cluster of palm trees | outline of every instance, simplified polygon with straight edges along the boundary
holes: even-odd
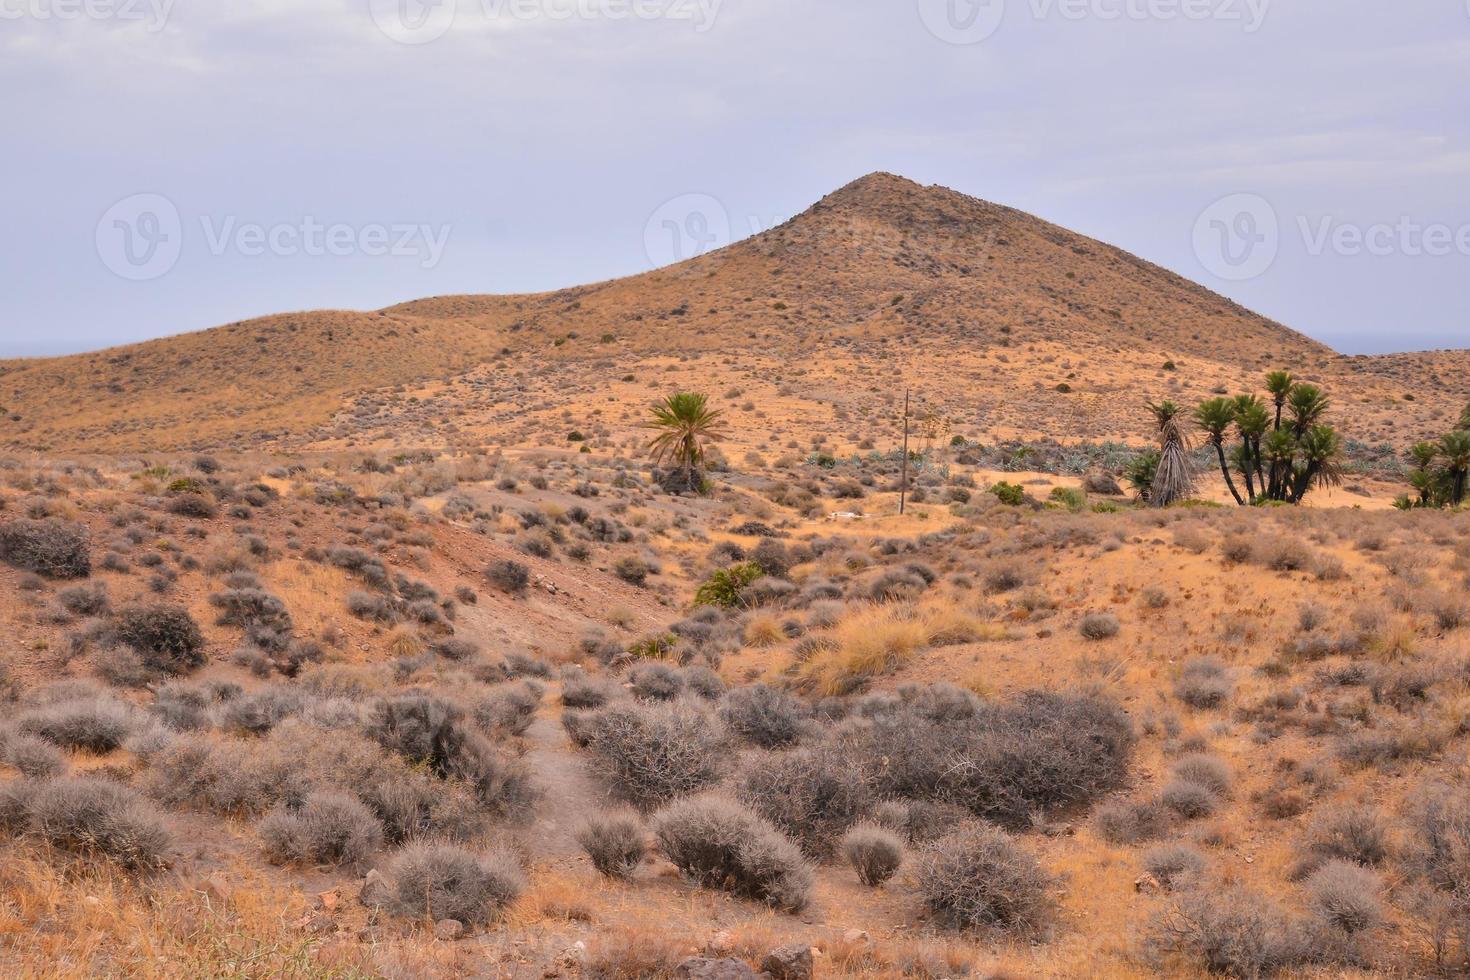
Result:
[[[1410,486],[1417,492],[1417,497],[1403,496],[1395,503],[1402,509],[1425,507],[1460,507],[1470,493],[1470,405],[1467,405],[1458,422],[1456,430],[1442,436],[1437,440],[1419,442],[1409,450],[1409,457],[1414,466],[1409,475]]]
[[[1337,486],[1343,481],[1343,440],[1333,427],[1323,422],[1331,401],[1319,386],[1298,380],[1288,371],[1274,371],[1266,376],[1267,399],[1254,394],[1212,398],[1198,405],[1191,418],[1213,448],[1228,490],[1239,505],[1270,503],[1299,504],[1313,488]],[[1154,506],[1164,506],[1192,497],[1195,491],[1186,409],[1171,401],[1147,405],[1158,427],[1159,449],[1140,455],[1125,473],[1140,497]]]

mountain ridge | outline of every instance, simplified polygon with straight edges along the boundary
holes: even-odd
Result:
[[[0,404],[12,418],[0,425],[0,442],[13,449],[91,451],[302,445],[318,441],[344,409],[366,393],[446,381],[495,363],[531,371],[580,365],[589,376],[572,381],[596,386],[604,361],[633,362],[667,356],[795,359],[873,357],[881,345],[903,362],[946,351],[949,358],[1024,360],[1028,371],[1059,374],[1049,387],[1083,388],[1076,370],[1048,372],[1048,366],[1074,357],[1135,374],[1153,364],[1193,362],[1202,384],[1238,386],[1267,366],[1292,365],[1327,382],[1363,372],[1327,346],[1133,254],[1006,206],[881,172],[850,181],[783,224],[699,257],[639,274],[535,294],[430,296],[367,312],[335,310],[278,314],[86,354],[0,362]],[[1464,373],[1462,352],[1395,356],[1393,371],[1403,383],[1422,371]],[[1126,436],[1143,432],[1120,415],[1091,427]],[[1029,377],[1018,394],[1050,403]],[[1433,399],[1414,408],[1428,424]]]

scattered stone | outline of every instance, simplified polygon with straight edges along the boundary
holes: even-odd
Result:
[[[441,941],[452,941],[460,939],[464,935],[465,929],[464,924],[458,920],[452,919],[442,919],[435,923],[434,930],[435,938]]]
[[[340,892],[336,889],[331,889],[320,893],[316,896],[318,907],[327,912],[334,912],[338,908],[340,901]]]
[[[869,933],[860,929],[849,929],[844,934],[843,939],[847,944],[861,945],[867,945],[871,944],[871,937]]]
[[[386,904],[390,896],[390,890],[387,882],[383,875],[375,868],[366,873],[359,896],[360,901],[364,906],[374,907]]]
[[[760,980],[759,974],[743,961],[730,957],[716,959],[701,957],[697,957],[684,960],[679,964],[673,975],[678,980]]]
[[[789,944],[773,950],[766,955],[762,962],[762,969],[775,980],[812,980],[814,968],[813,953],[811,945],[799,944]]]
[[[727,956],[734,951],[735,941],[733,936],[729,931],[723,930],[713,934],[704,946],[704,953],[708,956],[717,958]]]
[[[1135,891],[1144,894],[1159,894],[1163,889],[1162,884],[1151,874],[1146,873],[1135,880],[1134,885]]]
[[[1117,480],[1113,475],[1104,471],[1096,470],[1087,473],[1083,479],[1083,488],[1087,493],[1105,496],[1121,496],[1125,493]]]

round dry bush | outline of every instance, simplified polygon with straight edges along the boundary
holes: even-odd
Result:
[[[683,691],[684,679],[679,671],[667,664],[659,662],[644,662],[636,665],[629,671],[628,677],[633,695],[643,700],[666,701],[674,699]]]
[[[1227,700],[1235,687],[1228,668],[1215,657],[1200,657],[1189,661],[1183,665],[1175,687],[1176,697],[1192,707],[1202,709],[1218,707]]]
[[[1165,844],[1149,849],[1143,856],[1143,866],[1165,889],[1174,889],[1198,880],[1205,870],[1206,860],[1203,854],[1195,847],[1185,844]]]
[[[1001,830],[986,826],[973,826],[962,829],[928,846],[919,856],[914,874],[922,900],[938,923],[956,929],[996,928],[1015,933],[1036,933],[1049,922],[1053,911],[1052,880],[1042,869],[1034,857]]]
[[[613,696],[612,686],[604,679],[577,673],[564,678],[560,698],[564,707],[576,709],[593,709],[603,707]]]
[[[1229,796],[1232,783],[1232,774],[1227,764],[1220,758],[1200,753],[1191,753],[1180,758],[1173,766],[1171,772],[1175,778],[1205,787],[1218,796],[1223,797]]]
[[[594,766],[620,796],[645,810],[707,787],[721,778],[727,742],[707,711],[694,703],[680,701],[666,704],[654,703],[615,705],[598,711],[585,720],[585,731]]]
[[[763,754],[749,762],[736,790],[741,799],[799,843],[807,854],[818,859],[830,856],[842,834],[870,813],[877,800],[872,779],[838,741],[829,740],[781,753]]]
[[[1158,800],[1118,801],[1099,807],[1095,819],[1097,834],[1112,844],[1131,845],[1164,837],[1168,834],[1172,822],[1169,810]]]
[[[809,903],[814,874],[797,845],[761,817],[734,801],[716,794],[678,801],[661,810],[654,818],[654,828],[662,853],[689,878],[704,887],[720,889],[788,911],[801,911]]]
[[[99,753],[107,753],[119,748],[135,728],[133,712],[127,704],[109,697],[84,697],[76,700],[68,700],[42,706],[27,712],[19,718],[18,727],[21,732],[38,737],[63,748],[83,750]]]
[[[500,559],[489,564],[485,574],[490,583],[502,591],[510,593],[519,593],[526,590],[530,581],[530,570],[526,565],[509,559]]]
[[[1379,898],[1380,887],[1378,877],[1373,871],[1348,861],[1332,859],[1320,867],[1305,883],[1312,910],[1320,922],[1349,934],[1355,934],[1373,929],[1383,922],[1383,912]]]
[[[882,827],[872,824],[859,824],[851,829],[844,835],[841,848],[843,855],[854,870],[862,883],[871,887],[878,887],[891,878],[899,869],[903,860],[903,845],[897,835]]]
[[[284,808],[274,811],[261,822],[259,831],[269,857],[273,862],[337,866],[356,866],[366,860],[383,843],[383,829],[374,814],[355,797],[342,792],[320,791],[309,796],[302,807],[294,809]]]
[[[130,870],[154,869],[166,866],[170,837],[156,811],[132,790],[119,784],[92,777],[81,777],[48,783],[36,788],[29,801],[30,826],[39,837],[56,847],[84,855],[105,857]]]
[[[577,839],[600,874],[613,879],[626,879],[644,862],[648,849],[645,829],[637,814],[630,812],[619,812],[592,818],[577,832]]]
[[[1199,819],[1213,814],[1219,808],[1219,798],[1210,788],[1187,780],[1175,779],[1165,786],[1161,792],[1160,797],[1162,804],[1172,812],[1185,819]]]
[[[1321,953],[1296,922],[1269,896],[1234,887],[1222,889],[1193,888],[1182,893],[1175,904],[1165,910],[1153,923],[1150,944],[1157,951],[1191,956],[1210,974],[1244,978],[1267,977],[1304,964]]]
[[[788,746],[799,739],[806,725],[806,712],[801,702],[785,691],[762,684],[734,689],[726,695],[720,714],[728,730],[741,739],[762,748],[773,749]]]
[[[403,850],[388,867],[387,875],[390,885],[387,906],[394,914],[431,922],[452,919],[468,925],[486,924],[515,900],[525,888],[525,876],[518,862],[509,851],[499,848],[484,854],[477,854],[449,844],[425,843],[411,845]]]
[[[31,799],[38,784],[28,780],[9,780],[0,783],[0,835],[11,837],[24,833],[29,826]]]
[[[471,791],[457,781],[439,780],[423,772],[411,771],[396,778],[382,780],[361,791],[361,799],[382,825],[385,838],[389,844],[396,845],[423,840],[463,842],[473,839],[484,830],[489,815],[481,807]]]
[[[111,626],[115,637],[139,654],[145,668],[164,674],[173,675],[187,672],[203,665],[205,661],[203,635],[197,623],[184,607],[164,604],[126,606],[113,615]]]
[[[541,698],[541,689],[531,683],[522,682],[498,686],[489,692],[475,708],[475,721],[487,731],[518,736],[524,734],[534,720]]]
[[[1079,631],[1084,638],[1096,641],[1112,638],[1119,633],[1121,625],[1117,617],[1110,613],[1095,613],[1084,616],[1079,625]]]
[[[60,749],[50,742],[31,735],[15,734],[5,740],[3,758],[5,762],[16,769],[24,776],[31,779],[41,779],[59,776],[67,770],[67,761]]]
[[[86,528],[79,524],[52,518],[43,520],[16,519],[0,525],[0,559],[20,569],[56,579],[83,578],[91,574],[90,536]]]

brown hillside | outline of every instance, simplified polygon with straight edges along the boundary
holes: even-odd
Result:
[[[1128,439],[1142,435],[1136,404],[1144,395],[1191,397],[1247,385],[1267,366],[1288,365],[1333,386],[1340,402],[1356,403],[1355,437],[1398,441],[1432,430],[1466,396],[1469,359],[1462,353],[1350,359],[1157,266],[1019,211],[879,173],[856,181],[775,229],[701,258],[638,276],[539,295],[437,297],[367,313],[337,311],[280,315],[89,355],[0,363],[0,402],[13,416],[0,435],[8,447],[59,451],[321,444],[371,439],[449,441],[529,436],[539,416],[557,430],[579,397],[603,400],[623,377],[629,405],[646,400],[650,386],[737,384],[772,401],[797,436],[808,436],[893,397],[899,374],[935,408],[977,435]],[[750,427],[752,436],[771,429],[764,417]]]

